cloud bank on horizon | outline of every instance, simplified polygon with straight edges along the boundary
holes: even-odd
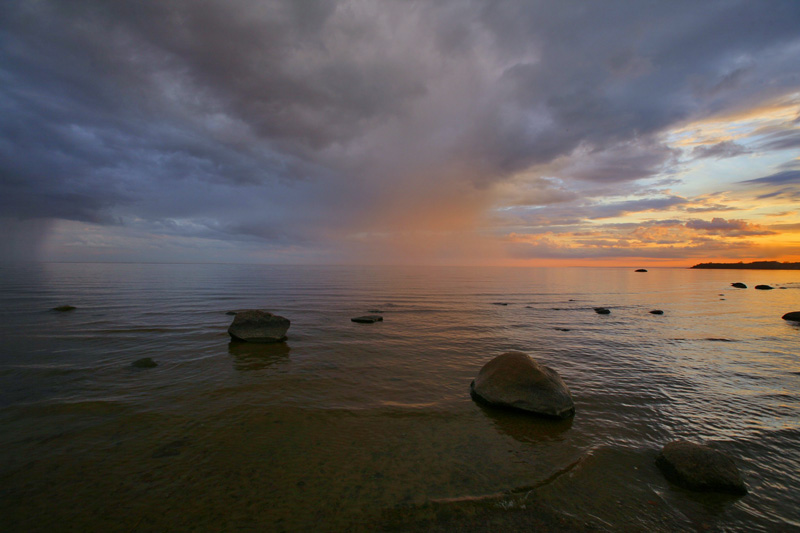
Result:
[[[540,264],[646,260],[651,263],[722,258],[800,260],[800,78],[800,2],[684,1],[444,1],[440,2],[244,0],[103,1],[7,0],[0,19],[0,259],[358,263]]]

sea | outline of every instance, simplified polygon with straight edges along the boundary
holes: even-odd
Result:
[[[800,311],[800,272],[671,268],[563,268],[286,266],[225,264],[120,264],[32,263],[0,266],[0,528],[3,532],[274,531],[800,531],[800,323],[781,319],[786,312]],[[484,364],[507,351],[521,351],[557,371],[571,390],[577,412],[572,419],[556,421],[478,404],[469,395],[470,384]],[[694,492],[669,483],[654,464],[664,444],[679,439],[704,443],[733,457],[749,488],[746,496]],[[266,309],[292,321],[285,344],[233,343],[226,330],[233,319],[229,310]],[[372,324],[353,323],[350,318],[379,312],[385,320]],[[131,363],[149,356],[158,366],[140,369]],[[70,312],[51,310],[63,304],[76,307]]]

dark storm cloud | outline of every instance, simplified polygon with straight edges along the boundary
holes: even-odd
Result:
[[[657,137],[675,123],[797,88],[800,65],[796,50],[800,4],[794,1],[756,2],[585,2],[459,1],[431,3],[215,0],[190,1],[8,0],[0,13],[0,202],[3,217],[76,220],[105,224],[146,224],[165,232],[221,238],[307,243],[351,233],[365,224],[387,230],[405,227],[402,220],[385,216],[388,206],[411,215],[415,210],[458,212],[465,197],[468,211],[482,209],[479,192],[515,173],[571,156],[562,177],[597,183],[624,183],[658,174],[676,157]],[[782,146],[794,138],[770,139]],[[715,158],[732,148],[718,147]],[[570,199],[567,192],[550,201]]]

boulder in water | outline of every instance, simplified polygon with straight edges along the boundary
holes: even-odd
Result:
[[[135,361],[130,365],[136,368],[153,368],[159,366],[152,358],[146,357],[148,358],[139,359]]]
[[[795,321],[800,322],[800,311],[797,311],[793,312],[789,312],[781,317],[785,320]]]
[[[731,285],[732,287],[745,289],[747,288],[747,285],[741,282],[734,282],[736,283],[731,283]]]
[[[508,352],[493,359],[484,365],[469,387],[473,398],[495,406],[517,409],[544,416],[563,419],[574,415],[575,410],[570,391],[556,371],[544,365],[539,364],[526,354],[521,352]]]
[[[771,290],[774,288],[771,286],[761,284],[763,285],[757,285],[756,284],[755,289],[760,290]]]
[[[650,313],[656,315],[663,315],[665,311],[657,309],[655,310],[651,310]]]
[[[641,268],[634,271],[637,272],[643,273],[648,272],[647,269]]]
[[[67,312],[72,311],[76,309],[76,307],[71,305],[62,305],[52,309],[53,311],[62,312]]]
[[[260,343],[282,342],[286,340],[286,333],[290,326],[290,321],[286,318],[264,311],[263,310],[245,310],[237,311],[233,321],[228,330],[229,335],[235,340]]]
[[[597,307],[593,310],[598,314],[610,314],[611,311],[609,309],[602,307]]]
[[[681,440],[671,442],[664,446],[656,461],[657,465],[668,480],[689,489],[701,491],[724,492],[742,495],[747,494],[747,489],[735,463],[727,454],[704,445]]]
[[[365,315],[363,316],[351,318],[351,322],[362,323],[367,323],[371,324],[376,322],[383,321],[383,317],[379,315]]]

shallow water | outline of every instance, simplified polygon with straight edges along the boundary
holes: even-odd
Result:
[[[434,268],[284,267],[245,265],[43,264],[0,268],[3,349],[0,358],[0,514],[8,531],[162,531],[201,530],[322,531],[408,529],[434,505],[446,505],[455,518],[468,502],[487,501],[496,518],[536,504],[599,529],[641,531],[705,530],[800,531],[800,488],[800,325],[780,319],[785,312],[800,310],[800,280],[798,272],[655,269],[639,274],[628,268]],[[469,383],[487,360],[508,350],[520,350],[557,369],[574,394],[577,416],[560,423],[484,408],[469,399]],[[671,486],[653,465],[660,446],[678,437],[704,441],[735,456],[751,492],[745,497],[700,495]],[[278,345],[231,344],[227,335],[228,309],[269,309],[292,320],[288,343]],[[374,309],[383,311],[384,323],[354,324],[348,319]],[[155,369],[132,369],[131,361],[150,356],[160,364]],[[78,307],[69,313],[49,311],[62,303]],[[786,289],[756,291],[758,282]],[[610,308],[611,315],[595,314],[596,305]],[[749,289],[732,289],[733,281],[747,282]]]

